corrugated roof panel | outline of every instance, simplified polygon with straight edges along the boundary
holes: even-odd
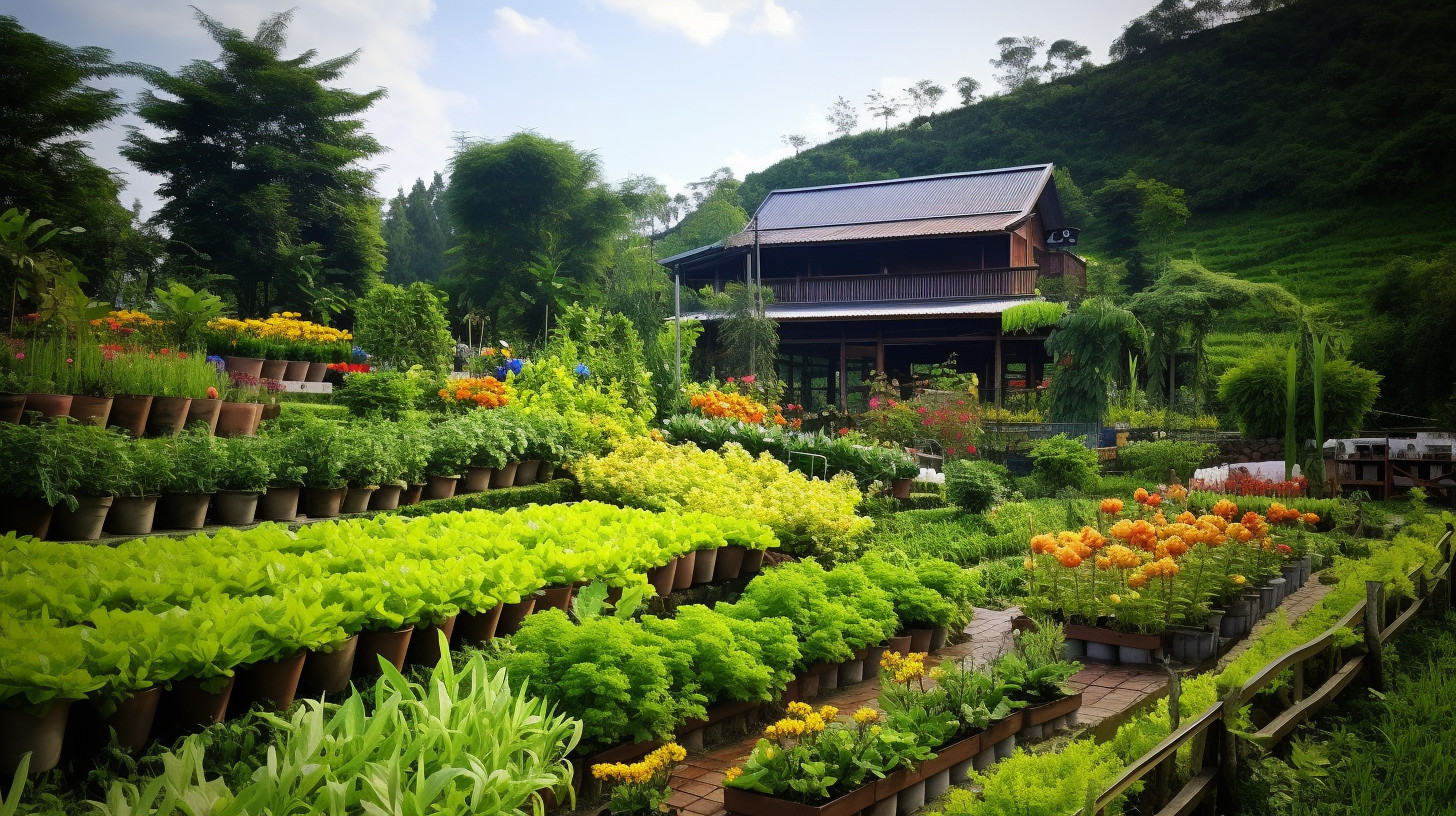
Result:
[[[1018,298],[983,300],[890,301],[822,304],[769,304],[765,310],[767,317],[777,321],[814,320],[856,318],[935,317],[986,317],[998,315],[1012,307],[1036,300],[1034,296]],[[700,312],[683,315],[684,319],[708,321],[721,319],[724,314]]]
[[[1031,210],[1050,172],[1051,164],[1025,167],[811,188],[774,191],[761,204],[756,215],[761,229],[788,229],[1002,213],[1016,213]]]
[[[783,229],[759,229],[758,234],[759,244],[766,245],[881,239],[995,232],[1005,230],[1018,219],[1018,213],[923,219],[908,221]],[[750,228],[725,239],[722,243],[727,247],[751,246],[754,242],[754,230]]]

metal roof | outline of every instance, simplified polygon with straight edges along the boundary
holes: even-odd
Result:
[[[755,214],[759,230],[769,230],[864,224],[975,215],[1030,213],[1052,173],[1052,164],[1040,164],[1021,167],[776,191],[769,193]]]
[[[998,315],[1010,308],[1036,300],[1035,296],[989,300],[977,299],[906,301],[873,301],[849,303],[807,304],[768,304],[765,308],[766,316],[776,321],[799,321],[854,318],[870,319],[937,317],[988,317]],[[722,319],[725,314],[713,312],[698,312],[683,315],[684,319],[707,321]]]
[[[759,229],[758,234],[759,244],[772,245],[948,235],[959,235],[1002,231],[1013,225],[1021,217],[1019,213],[979,215],[925,219],[909,221],[782,229]],[[752,246],[756,234],[751,228],[724,239],[720,244],[726,247]],[[672,259],[664,259],[661,263],[669,266]]]

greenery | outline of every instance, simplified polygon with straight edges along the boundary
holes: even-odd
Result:
[[[220,464],[217,483],[219,489],[254,492],[263,492],[275,479],[275,461],[269,440],[256,437],[237,436],[219,440],[220,446]]]
[[[400,372],[360,373],[347,374],[342,385],[333,391],[334,402],[345,407],[353,414],[360,417],[379,417],[390,420],[398,420],[417,405],[424,393],[417,379]]]
[[[427,283],[415,282],[405,287],[383,284],[375,286],[355,302],[356,323],[354,329],[355,341],[379,363],[403,371],[415,365],[434,371],[450,371],[454,345],[447,322],[441,294]]]
[[[1064,488],[1085,491],[1092,489],[1096,484],[1098,469],[1097,454],[1078,441],[1059,434],[1053,437],[1037,442],[1031,449],[1029,454],[1033,462],[1032,477],[1050,493]]]
[[[808,475],[831,477],[840,473],[850,473],[862,487],[876,480],[885,482],[899,478],[914,478],[921,471],[914,457],[900,449],[864,444],[862,439],[814,433],[787,431],[775,425],[747,423],[737,419],[711,418],[688,415],[675,415],[663,420],[663,429],[673,441],[695,444],[705,450],[720,450],[731,441],[753,455],[767,453],[788,461],[790,467]]]
[[[166,454],[171,466],[163,485],[163,491],[170,493],[214,493],[218,488],[223,464],[221,455],[223,440],[212,436],[208,428],[203,423],[197,423],[167,443]]]
[[[1166,440],[1144,442],[1133,442],[1118,448],[1117,457],[1123,469],[1144,482],[1161,483],[1167,481],[1169,470],[1175,471],[1179,480],[1186,485],[1195,470],[1212,461],[1218,454],[1217,446],[1207,443]]]
[[[944,468],[946,501],[969,513],[985,513],[1002,500],[1010,491],[1011,481],[1010,474],[1004,466],[986,460],[972,459],[956,459],[946,463]]]
[[[1077,310],[1069,312],[1059,321],[1046,341],[1047,352],[1058,364],[1052,379],[1052,406],[1050,419],[1054,422],[1098,423],[1107,410],[1106,382],[1125,361],[1128,350],[1141,347],[1144,337],[1143,329],[1131,313],[1102,298],[1092,298],[1082,302]]]
[[[1249,355],[1243,363],[1224,374],[1220,381],[1219,396],[1237,419],[1244,435],[1251,438],[1279,438],[1285,435],[1286,349],[1265,347]],[[1364,420],[1379,392],[1380,375],[1346,360],[1332,359],[1326,362],[1323,373],[1325,434],[1334,438],[1358,436]],[[1300,366],[1297,373],[1298,387],[1295,419],[1297,439],[1314,439],[1313,386],[1307,368]]]

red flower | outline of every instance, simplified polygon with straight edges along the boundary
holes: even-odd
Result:
[[[754,383],[756,379],[755,375],[746,375],[739,380],[745,384],[750,384]]]
[[[849,434],[850,429],[846,427],[843,427],[838,430],[838,434],[841,436],[845,436]]]

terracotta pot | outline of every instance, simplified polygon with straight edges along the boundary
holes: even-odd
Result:
[[[263,379],[267,379],[282,382],[287,369],[288,361],[282,360],[264,359],[258,376]]]
[[[260,405],[260,422],[273,419],[277,419],[281,414],[281,404],[275,403],[264,403]]]
[[[464,494],[481,492],[490,489],[494,470],[493,468],[473,467],[466,469],[465,476],[461,479],[456,491]]]
[[[0,393],[0,421],[18,424],[23,417],[26,395],[15,393]]]
[[[490,489],[501,489],[513,486],[518,468],[519,463],[515,462],[511,462],[501,468],[497,468],[493,473],[490,480]]]
[[[106,427],[113,402],[113,397],[99,397],[83,395],[73,395],[69,415],[73,418],[83,423]]]
[[[108,419],[108,426],[119,428],[134,437],[141,437],[146,429],[151,408],[154,398],[150,395],[115,395]]]
[[[310,364],[306,361],[287,361],[285,371],[281,379],[288,382],[302,382],[306,381],[307,376]]]
[[[488,642],[495,636],[504,605],[498,604],[489,610],[482,612],[461,612],[457,619],[453,636],[456,641],[464,645],[476,645]]]
[[[218,525],[243,526],[253,523],[256,517],[260,500],[263,494],[256,491],[219,490],[214,496],[212,504],[212,518]]]
[[[543,588],[542,593],[537,599],[534,611],[539,612],[552,608],[559,609],[564,612],[569,612],[572,598],[576,587],[568,585],[569,586],[550,586]]]
[[[949,635],[948,627],[942,626],[933,627],[929,647],[931,652],[937,651],[946,645]]]
[[[318,362],[309,362],[304,382],[318,383],[323,381],[328,369],[328,363]]]
[[[207,424],[210,434],[216,435],[221,410],[224,403],[219,399],[203,399],[193,398],[185,422],[186,427],[191,427],[198,422],[203,422]]]
[[[141,496],[119,496],[114,498],[113,503],[102,528],[109,533],[119,535],[144,536],[149,535],[153,529],[159,494]]]
[[[366,486],[362,487],[348,487],[341,506],[341,513],[348,514],[355,514],[367,512],[369,508],[372,496],[378,488],[374,486]]]
[[[158,504],[159,526],[163,529],[201,529],[205,524],[208,509],[213,493],[164,493]]]
[[[308,653],[301,651],[292,656],[255,663],[239,669],[237,673],[237,682],[229,707],[230,715],[236,717],[245,713],[255,704],[261,704],[267,708],[280,711],[288,708],[294,700]]]
[[[690,551],[677,557],[672,586],[673,590],[685,590],[692,585],[697,557],[697,551]]]
[[[765,555],[765,551],[760,549],[751,549],[746,549],[743,560],[740,575],[757,575],[761,570]]]
[[[285,487],[271,486],[261,497],[256,508],[255,520],[291,522],[297,520],[300,488],[295,486]]]
[[[54,509],[41,498],[19,498],[6,496],[0,503],[0,534],[11,531],[15,532],[17,536],[32,536],[39,539],[46,538],[52,518]]]
[[[422,626],[411,636],[405,659],[406,664],[433,667],[438,664],[442,656],[439,639],[440,633],[444,633],[447,655],[459,614],[451,616],[441,623]]]
[[[158,397],[153,398],[151,409],[146,423],[146,435],[152,437],[176,437],[183,430],[191,402],[191,398],[179,397]]]
[[[449,499],[454,496],[459,478],[451,476],[430,476],[421,494],[421,500]]]
[[[670,594],[675,580],[677,560],[673,559],[665,564],[650,568],[647,573],[647,580],[654,588],[659,597],[665,597]]]
[[[305,487],[302,493],[302,512],[311,519],[316,518],[336,518],[340,513],[343,501],[348,491],[348,487],[330,488],[323,488]]]
[[[68,416],[74,399],[69,395],[31,393],[26,395],[25,412],[39,412],[43,419],[51,419],[61,416]]]
[[[34,775],[53,769],[59,762],[71,700],[53,700],[43,715],[34,716],[21,709],[0,709],[0,762],[0,776],[10,779],[26,752],[32,753],[28,773]]]
[[[197,678],[188,678],[174,682],[171,688],[163,694],[158,706],[154,727],[159,741],[170,742],[179,736],[196,732],[210,725],[225,721],[227,706],[237,677],[227,677],[226,684],[218,692],[210,692],[203,689],[201,680]]]
[[[527,460],[519,463],[516,473],[514,482],[514,486],[527,486],[536,483],[540,470],[541,464],[541,460]]]
[[[692,574],[692,583],[698,585],[712,582],[719,550],[715,548],[698,550]]]
[[[892,479],[891,496],[897,499],[908,499],[910,496],[913,479],[898,479]]]
[[[400,505],[403,488],[400,484],[384,484],[372,493],[369,504],[369,509],[385,511],[397,509]]]
[[[521,623],[534,609],[537,600],[535,596],[524,596],[520,602],[508,604],[504,604],[498,622],[495,634],[497,637],[513,635],[519,628]]]
[[[358,644],[357,633],[330,651],[308,650],[299,683],[299,693],[311,696],[339,693],[348,688]]]
[[[411,506],[417,504],[421,501],[422,492],[426,485],[422,483],[411,484],[401,490],[399,502],[400,506]]]
[[[815,673],[810,673],[801,677],[799,681],[799,698],[802,700],[809,700],[817,697],[819,693],[821,674]]]
[[[56,506],[48,532],[48,537],[52,540],[95,540],[99,538],[107,515],[113,502],[113,496],[84,496],[78,498],[79,504],[76,510],[72,510],[64,503]]]
[[[225,372],[238,372],[256,378],[261,376],[262,368],[265,361],[261,358],[225,356]]]
[[[411,625],[391,631],[365,631],[360,633],[352,673],[355,679],[377,676],[380,672],[379,658],[383,658],[398,670],[402,669],[415,626]]]
[[[735,579],[739,577],[744,557],[747,551],[745,547],[738,545],[729,545],[718,549],[713,577],[713,580],[718,581]]]
[[[912,651],[911,647],[912,639],[910,635],[901,635],[903,636],[892,637],[888,639],[887,651],[894,652],[904,655]]]
[[[557,466],[555,462],[543,461],[539,471],[537,479],[538,483],[542,483],[551,481],[554,475]]]
[[[162,689],[156,685],[144,690],[134,692],[119,702],[115,711],[110,717],[104,718],[103,723],[115,731],[118,746],[124,750],[135,753],[145,748],[152,731],[155,716],[161,696]]]
[[[261,403],[223,402],[219,407],[219,415],[214,430],[215,435],[222,437],[247,436],[255,435],[261,416]]]

